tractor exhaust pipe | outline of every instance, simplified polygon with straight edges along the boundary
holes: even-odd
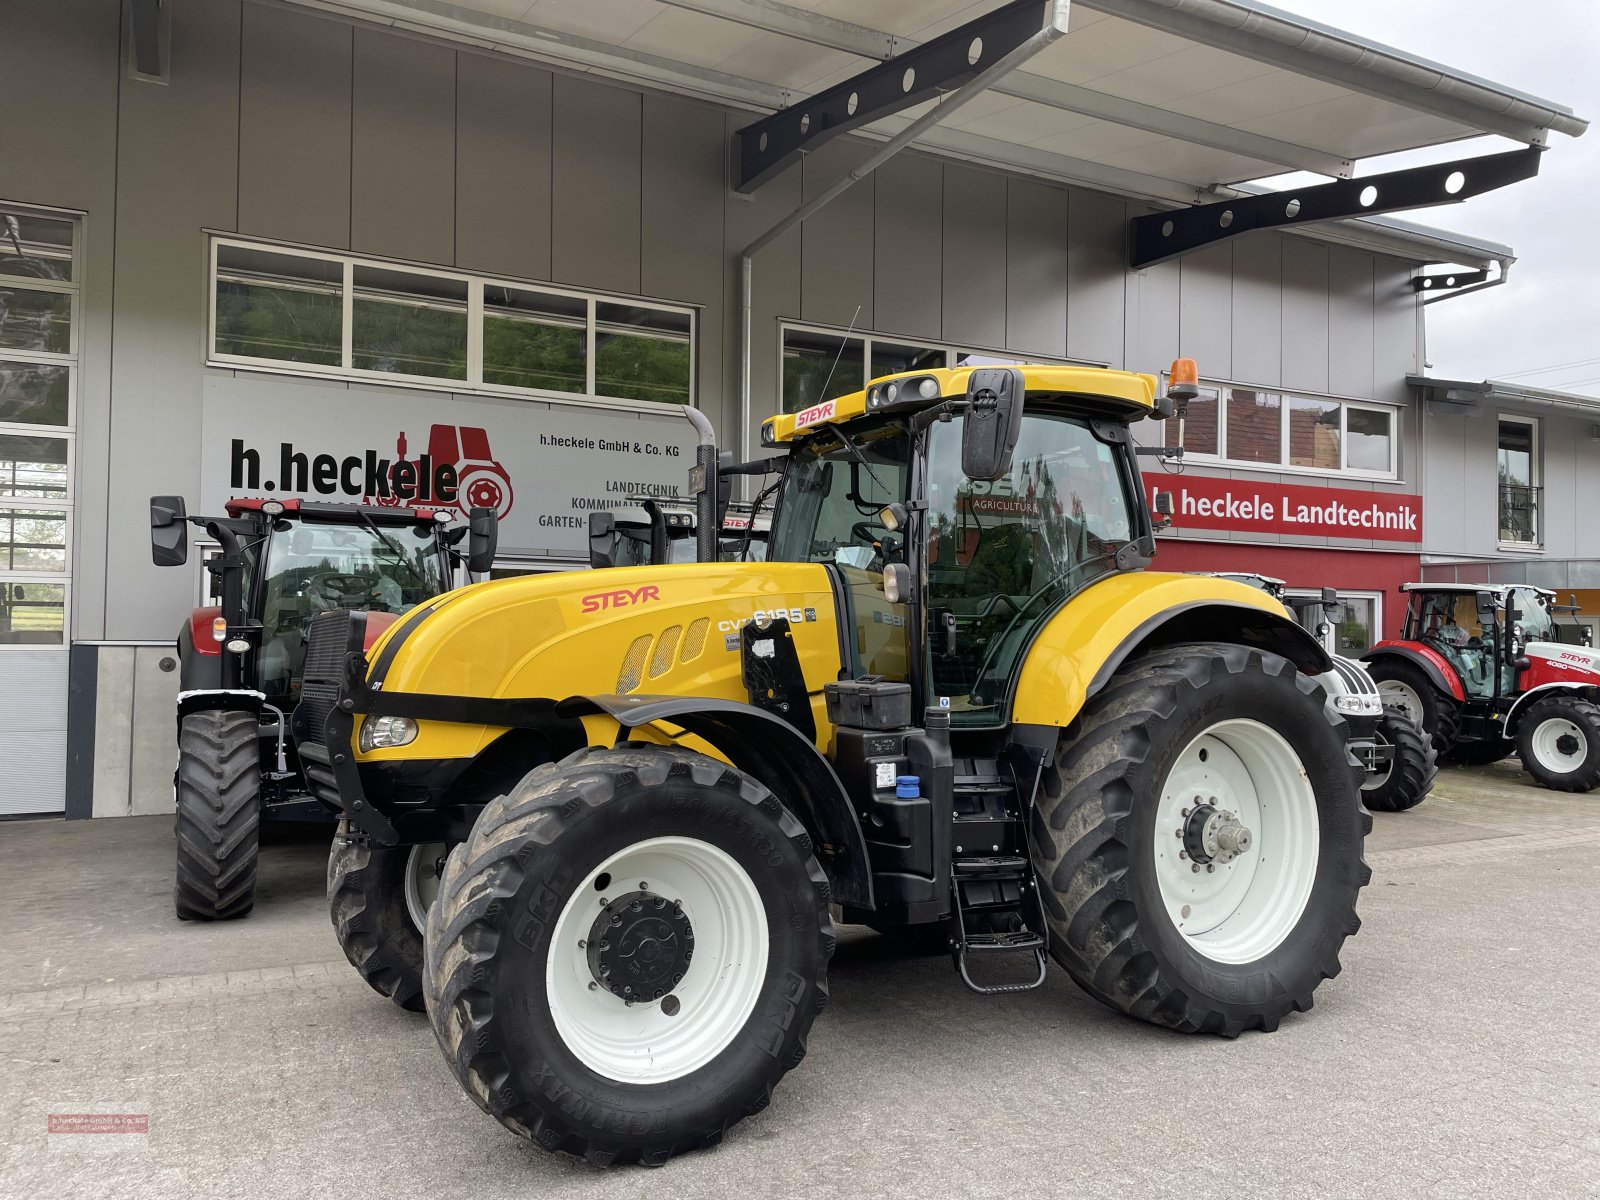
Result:
[[[696,464],[689,474],[689,489],[695,496],[696,528],[696,561],[702,563],[715,561],[717,557],[717,532],[718,458],[714,428],[708,418],[697,408],[685,406],[683,411],[698,435]]]

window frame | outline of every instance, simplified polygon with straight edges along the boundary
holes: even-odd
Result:
[[[1380,591],[1353,589],[1339,589],[1339,598],[1341,603],[1351,600],[1370,601],[1373,606],[1373,618],[1371,632],[1373,636],[1373,644],[1383,639],[1384,593]],[[1285,587],[1285,599],[1305,601],[1309,603],[1321,603],[1321,592],[1314,589],[1298,587]],[[1324,648],[1331,654],[1340,654],[1337,645],[1338,633],[1336,623],[1322,642]],[[1314,629],[1306,631],[1315,636]]]
[[[897,346],[917,346],[928,350],[943,351],[946,359],[942,366],[928,369],[947,369],[955,366],[957,357],[966,353],[1004,359],[1018,363],[1036,363],[1105,368],[1109,363],[1085,359],[1029,354],[1014,350],[980,346],[941,338],[925,338],[909,334],[898,334],[855,327],[848,328],[779,317],[775,387],[778,414],[784,413],[783,378],[787,334],[791,331],[835,337],[845,340],[858,339],[863,343],[863,384],[875,378],[871,369],[874,342]]]
[[[0,435],[51,437],[66,443],[65,492],[59,497],[0,497],[0,509],[60,512],[64,519],[63,533],[65,566],[62,572],[0,570],[0,588],[16,584],[48,584],[62,587],[62,628],[59,642],[0,642],[0,654],[47,651],[66,652],[71,645],[76,543],[76,424],[81,376],[84,272],[88,218],[84,212],[0,199],[0,213],[31,214],[69,224],[72,229],[71,280],[38,280],[22,276],[0,275],[0,286],[15,286],[23,289],[66,294],[69,298],[69,348],[64,352],[0,348],[0,360],[64,367],[68,370],[67,423],[60,425],[0,421]]]
[[[1540,418],[1522,414],[1499,412],[1496,416],[1496,543],[1499,550],[1517,552],[1538,552],[1544,549],[1544,515],[1542,511],[1542,433]],[[1533,514],[1533,536],[1529,541],[1508,540],[1501,536],[1504,527],[1501,519],[1502,485],[1499,479],[1500,425],[1506,423],[1521,425],[1528,427],[1530,436],[1528,488],[1534,493]]]
[[[1388,481],[1399,481],[1400,406],[1328,393],[1208,378],[1199,381],[1199,387],[1218,392],[1216,453],[1188,449],[1185,429],[1185,459],[1233,469],[1304,475],[1323,478],[1338,477]],[[1231,458],[1227,452],[1227,408],[1235,389],[1276,396],[1280,402],[1279,461],[1274,464]],[[1295,398],[1339,405],[1340,465],[1335,469],[1290,464],[1290,416]],[[1389,466],[1387,470],[1374,470],[1348,466],[1348,414],[1351,409],[1388,413],[1390,419]]]
[[[660,412],[674,406],[669,402],[649,401],[600,394],[596,385],[597,307],[604,303],[649,308],[686,318],[689,325],[689,405],[699,408],[699,358],[702,306],[644,296],[582,289],[495,273],[473,272],[402,260],[265,240],[207,230],[206,264],[207,310],[204,362],[209,367],[488,396],[636,412]],[[219,250],[232,247],[338,264],[341,269],[341,364],[333,367],[218,352],[217,345]],[[466,321],[465,378],[459,379],[362,369],[354,366],[354,275],[357,267],[396,271],[466,284]],[[586,381],[583,393],[483,382],[485,287],[502,287],[584,301],[585,308]]]

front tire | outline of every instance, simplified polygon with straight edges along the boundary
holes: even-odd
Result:
[[[1341,944],[1360,927],[1354,903],[1369,874],[1360,852],[1370,821],[1359,800],[1360,769],[1348,752],[1344,722],[1325,712],[1321,686],[1276,655],[1234,644],[1190,644],[1163,649],[1128,665],[1083,710],[1045,775],[1033,826],[1035,857],[1051,933],[1051,952],[1081,987],[1117,1011],[1176,1030],[1235,1036],[1247,1028],[1274,1030],[1287,1012],[1308,1010],[1319,982],[1338,974]]]
[[[676,1153],[716,1144],[730,1125],[765,1107],[777,1082],[804,1057],[807,1033],[827,998],[826,971],[834,946],[828,885],[804,828],[764,786],[724,764],[676,747],[637,745],[580,751],[557,764],[541,766],[482,812],[467,842],[452,851],[428,922],[424,979],[428,1011],[446,1061],[474,1102],[510,1129],[549,1151],[565,1151],[596,1163],[665,1161]]]
[[[1370,811],[1399,812],[1415,807],[1428,795],[1438,772],[1437,754],[1430,742],[1405,715],[1395,709],[1386,709],[1375,730],[1376,741],[1393,749],[1389,769],[1380,775],[1368,775],[1362,782],[1362,801]]]
[[[179,760],[176,778],[176,877],[174,897],[176,913],[181,920],[209,921],[233,919],[247,915],[253,907],[259,845],[260,793],[259,721],[249,711],[201,710],[182,717],[179,733]]]
[[[1555,696],[1534,703],[1518,723],[1516,740],[1518,753],[1524,767],[1540,784],[1548,788],[1570,792],[1588,792],[1600,785],[1600,705],[1570,696]]]
[[[341,819],[331,845],[328,869],[328,897],[331,917],[340,946],[348,960],[373,989],[408,1011],[422,1011],[423,925],[440,883],[437,865],[448,851],[444,843],[382,848],[351,840],[349,822]]]

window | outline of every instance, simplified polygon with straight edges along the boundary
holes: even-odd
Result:
[[[73,218],[0,202],[0,646],[64,646],[66,637],[71,541],[72,468],[79,332],[77,327],[81,269],[76,257],[78,223]]]
[[[601,401],[688,404],[695,400],[695,313],[691,308],[521,283],[420,266],[408,267],[334,253],[214,238],[210,363],[403,382],[413,386]],[[27,382],[30,396],[47,392],[49,380],[35,379],[10,384],[0,361],[0,414],[4,413],[12,390]]]
[[[1209,383],[1201,386],[1199,396],[1188,403],[1180,431],[1186,454],[1247,466],[1263,466],[1324,473],[1348,473],[1392,477],[1396,474],[1396,410],[1386,406],[1314,396],[1264,391],[1248,387]]]
[[[1535,419],[1501,416],[1498,423],[1499,539],[1502,544],[1517,546],[1536,546],[1540,544],[1539,502],[1541,489],[1538,485],[1538,424]]]
[[[1039,356],[1021,357],[1003,352],[994,353],[950,344],[923,344],[861,332],[832,330],[784,324],[782,331],[782,412],[795,413],[818,403],[861,390],[870,379],[910,371],[982,364],[995,365],[1028,362],[1075,361],[1050,359]]]

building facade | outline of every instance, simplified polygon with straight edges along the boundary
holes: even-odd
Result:
[[[152,567],[146,504],[152,493],[179,494],[204,513],[243,493],[379,499],[394,464],[412,461],[424,481],[448,462],[470,499],[501,511],[501,572],[581,565],[588,513],[637,491],[682,489],[694,439],[675,405],[697,405],[736,450],[764,416],[858,388],[872,375],[971,357],[1065,361],[1158,372],[1180,354],[1198,359],[1206,386],[1183,420],[1184,459],[1146,458],[1146,486],[1175,497],[1158,567],[1264,571],[1308,596],[1336,585],[1350,602],[1336,644],[1355,651],[1398,626],[1397,588],[1445,545],[1497,551],[1480,537],[1497,419],[1436,414],[1410,379],[1422,373],[1422,308],[1411,279],[1440,254],[1438,238],[1391,225],[1337,235],[1261,233],[1138,271],[1127,267],[1127,226],[1148,201],[913,149],[898,155],[762,253],[753,268],[749,419],[739,405],[739,252],[781,217],[865,160],[873,141],[837,138],[749,197],[729,188],[729,139],[750,113],[679,92],[268,0],[174,5],[159,75],[131,59],[128,8],[112,0],[26,0],[0,16],[0,106],[7,114],[0,187],[0,471],[10,487],[0,626],[0,814],[117,815],[171,810],[174,633],[202,592],[201,571]],[[1565,497],[1538,517],[1545,550],[1579,558],[1590,436],[1566,416],[1534,430],[1531,485]],[[1139,436],[1164,445],[1176,428],[1150,425]],[[1519,469],[1501,433],[1501,479]]]

